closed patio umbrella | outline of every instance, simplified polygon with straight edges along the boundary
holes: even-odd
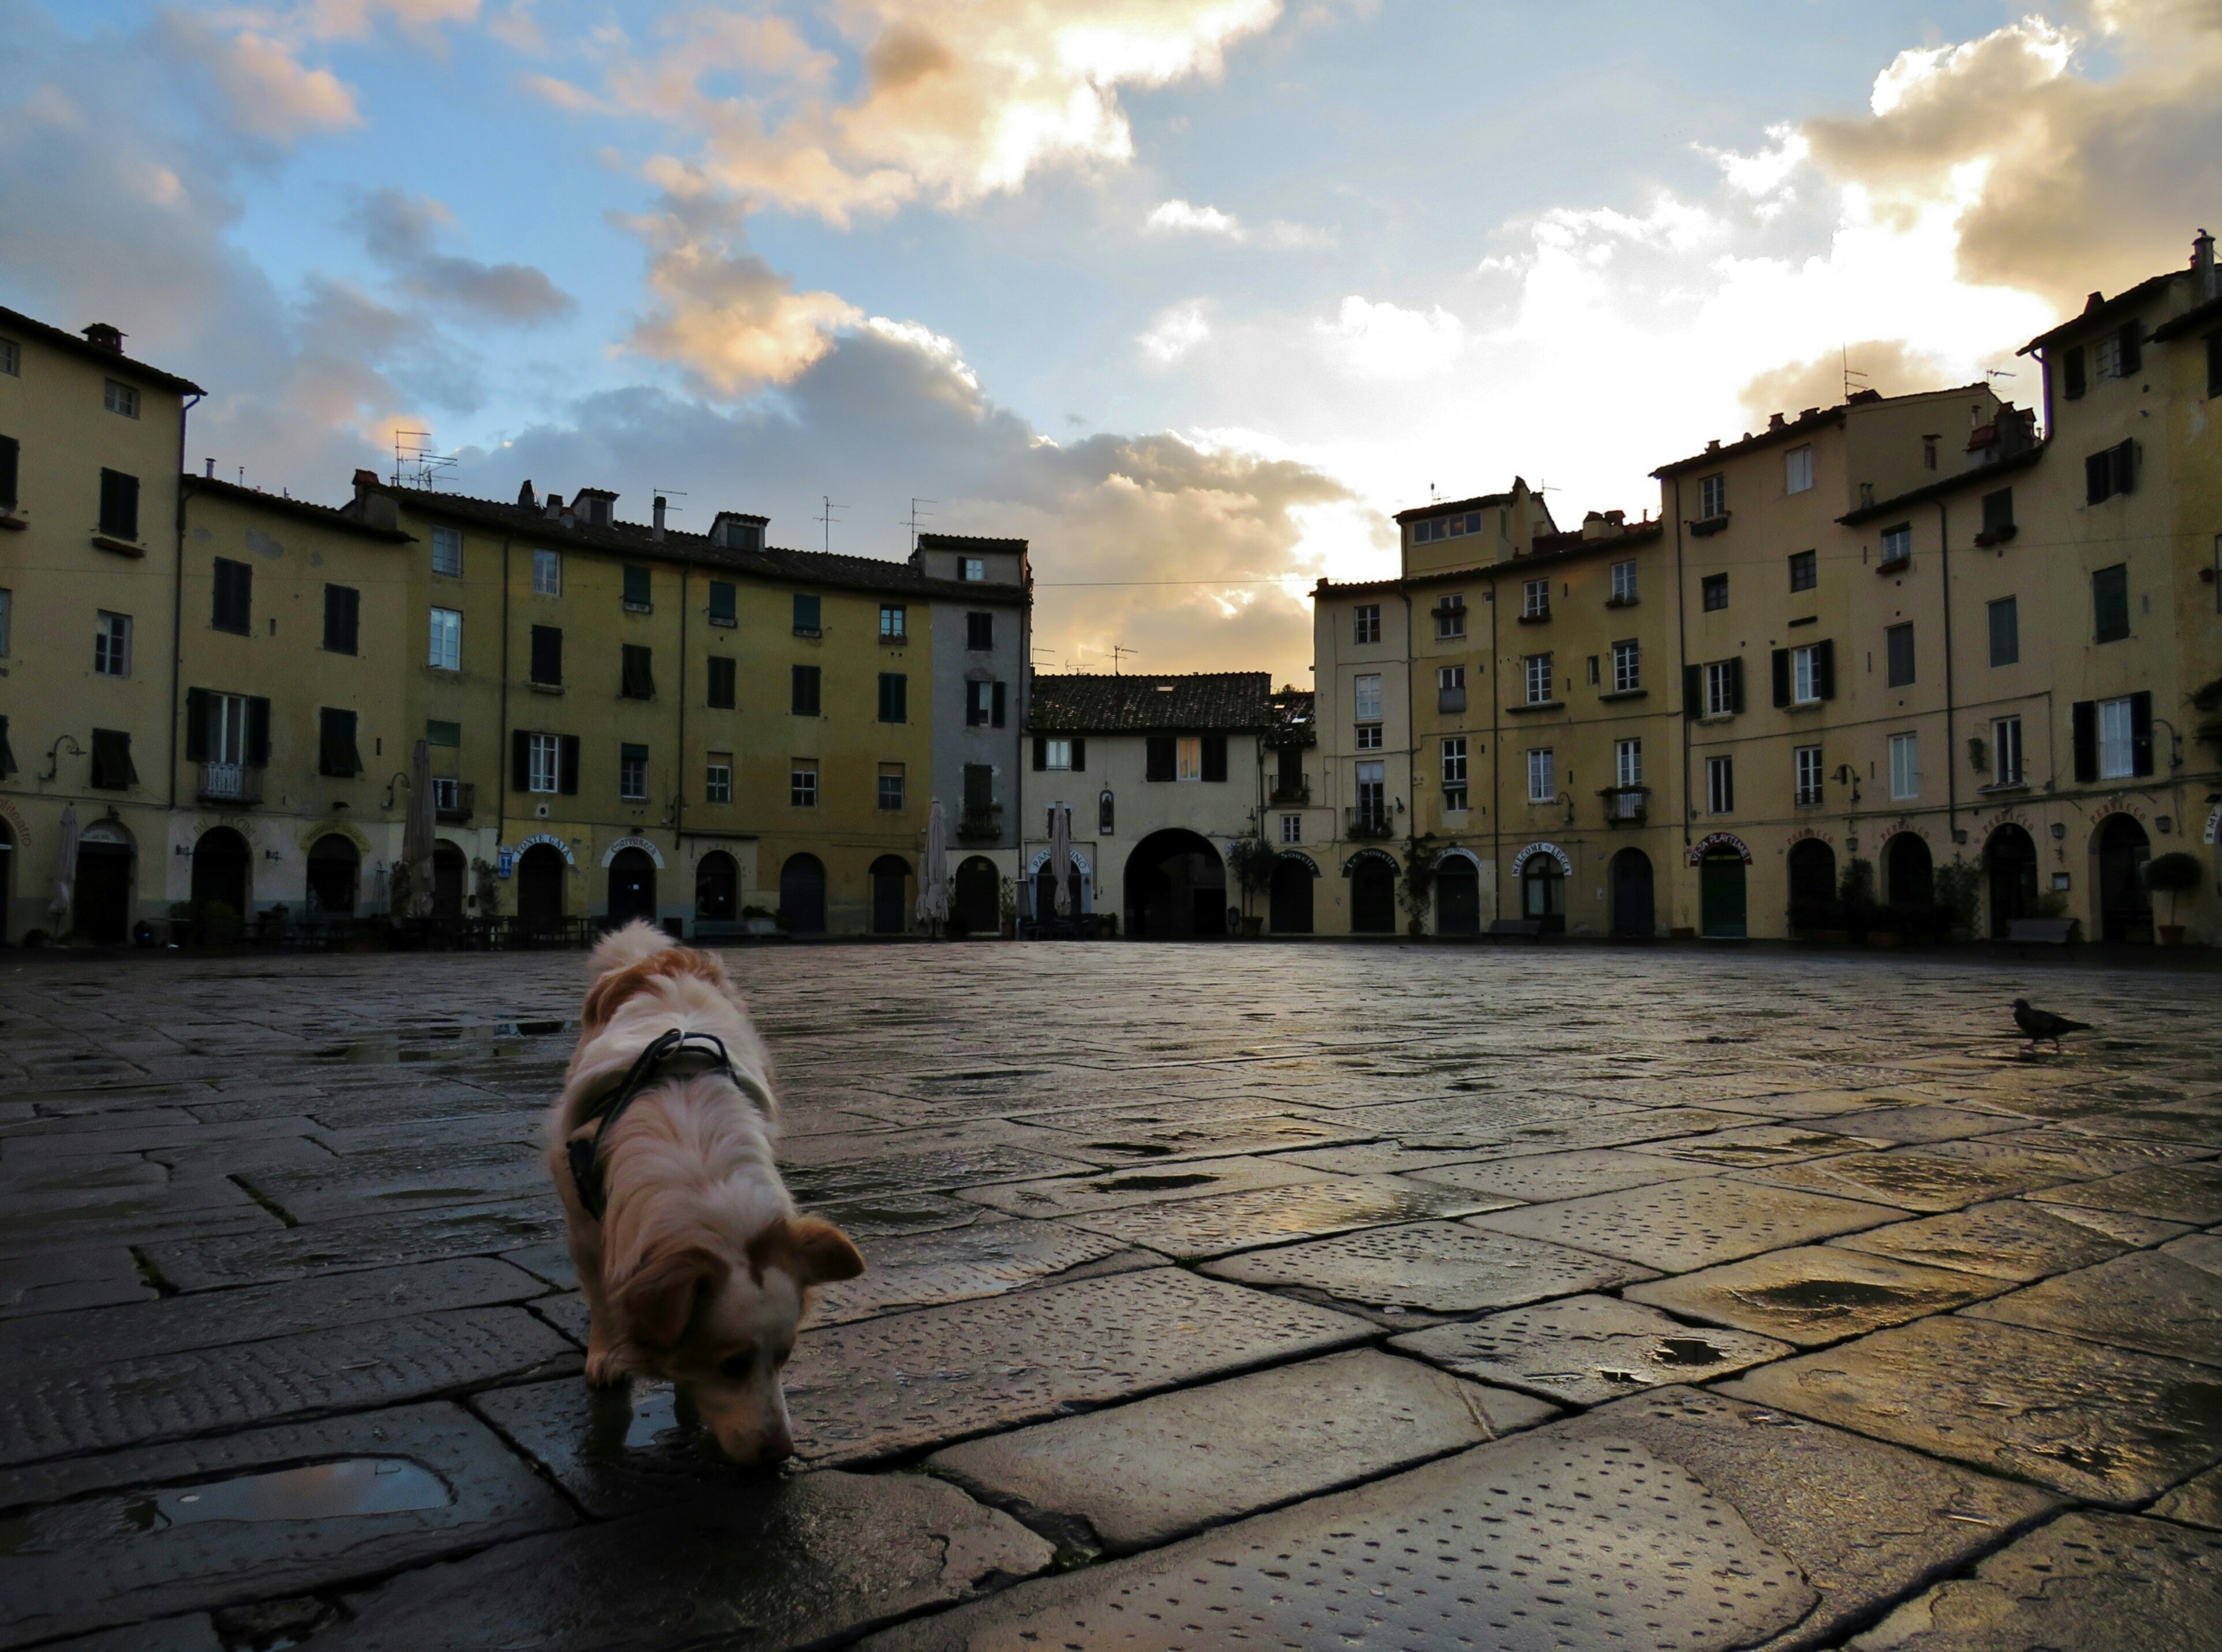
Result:
[[[1069,888],[1072,863],[1070,806],[1060,805],[1054,808],[1050,863],[1053,883],[1053,905],[1058,916],[1070,916],[1071,903]]]
[[[56,934],[66,933],[71,918],[80,830],[73,803],[66,806],[59,824],[53,893],[47,905]]]
[[[421,738],[415,743],[411,763],[409,805],[405,821],[403,859],[408,869],[409,895],[405,916],[420,917],[430,916],[435,906],[434,883],[435,807],[429,741]]]
[[[926,830],[926,844],[916,909],[918,918],[933,933],[932,926],[946,921],[949,908],[948,894],[949,879],[946,818],[943,805],[938,798],[932,802]]]

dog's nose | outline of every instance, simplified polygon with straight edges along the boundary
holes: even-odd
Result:
[[[762,1460],[774,1465],[794,1455],[794,1443],[790,1430],[783,1424],[765,1436],[762,1445]]]

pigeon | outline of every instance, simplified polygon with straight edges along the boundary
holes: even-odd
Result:
[[[2060,1040],[2064,1034],[2092,1030],[2090,1024],[2077,1021],[2032,1007],[2026,999],[2016,999],[2013,1005],[2015,1023],[2029,1039],[2031,1048],[2047,1039],[2053,1042],[2056,1052],[2061,1049]]]

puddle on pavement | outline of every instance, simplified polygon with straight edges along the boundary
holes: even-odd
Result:
[[[310,1058],[355,1065],[379,1065],[452,1059],[466,1053],[512,1056],[524,1053],[524,1040],[575,1033],[581,1027],[576,1020],[542,1019],[497,1022],[471,1027],[426,1027],[405,1037],[395,1033],[323,1046],[310,1052]]]
[[[1089,1184],[1090,1187],[1100,1191],[1146,1191],[1165,1190],[1215,1184],[1224,1178],[1214,1174],[1188,1173],[1118,1177]]]
[[[454,1503],[453,1491],[439,1476],[409,1458],[361,1456],[123,1496],[103,1496],[61,1504],[0,1521],[0,1557],[78,1552],[94,1543],[160,1532],[178,1526],[217,1523],[256,1523],[379,1516],[444,1508]]]
[[[1718,1364],[1726,1357],[1721,1349],[1699,1337],[1671,1337],[1663,1339],[1652,1356],[1660,1365],[1679,1368],[1692,1368]]]
[[[1162,1143],[1139,1143],[1106,1141],[1086,1144],[1090,1150],[1129,1154],[1144,1158],[1161,1158],[1169,1156],[1176,1151],[1173,1146]]]
[[[1864,1309],[1894,1307],[1919,1298],[1897,1287],[1868,1282],[1841,1279],[1813,1279],[1734,1291],[1736,1298],[1762,1309],[1817,1315],[1842,1314]]]

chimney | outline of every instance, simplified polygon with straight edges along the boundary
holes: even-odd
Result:
[[[1771,413],[1768,426],[1769,430],[1778,430],[1785,428],[1786,421],[1784,415],[1780,411]]]
[[[212,456],[204,458],[204,477],[213,480],[214,469],[213,471],[214,461]]]
[[[529,510],[537,509],[537,500],[530,479],[526,479],[522,484],[517,498],[517,504],[519,508]]]
[[[95,323],[83,329],[84,336],[97,347],[121,355],[125,335],[113,325],[106,323]]]
[[[606,489],[590,487],[579,490],[574,496],[573,510],[581,525],[596,528],[607,528],[612,525],[614,503],[618,495]]]
[[[2204,302],[2215,298],[2218,295],[2214,237],[2202,227],[2194,239],[2192,262],[2195,301]]]
[[[559,520],[562,514],[561,495],[552,491],[546,497],[544,513],[549,520]]]
[[[399,527],[399,504],[390,492],[383,487],[374,471],[359,468],[354,474],[355,499],[348,511],[355,518],[368,526],[392,531]]]
[[[654,496],[652,512],[652,538],[661,543],[665,537],[667,499],[661,494]]]

